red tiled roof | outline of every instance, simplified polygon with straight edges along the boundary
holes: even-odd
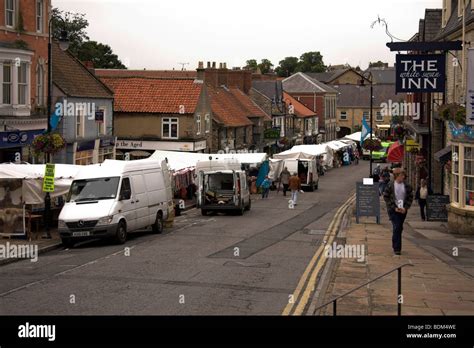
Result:
[[[230,88],[230,92],[247,111],[248,113],[248,117],[255,117],[264,118],[264,121],[272,121],[271,117],[252,101],[252,99],[241,90],[236,88]]]
[[[215,88],[209,87],[208,89],[211,100],[211,106],[214,117],[216,121],[229,127],[234,127],[249,126],[254,124],[248,119],[249,113],[229,90],[223,87]]]
[[[197,71],[193,70],[188,71],[172,70],[138,70],[116,69],[95,69],[94,71],[97,76],[101,78],[104,77],[141,77],[154,78],[185,79],[197,79]]]
[[[283,91],[283,98],[288,110],[289,105],[292,104],[294,108],[295,114],[298,117],[304,118],[307,117],[315,117],[316,115],[312,110],[308,108],[297,100],[287,93]]]
[[[186,114],[191,114],[195,112],[202,88],[202,84],[196,83],[192,80],[178,79],[165,79],[125,77],[123,78],[101,78],[101,80],[113,90],[115,98],[114,107],[114,111],[119,112],[156,113],[179,113],[182,104]]]

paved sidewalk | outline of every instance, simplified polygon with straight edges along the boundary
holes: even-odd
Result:
[[[338,259],[322,304],[404,263],[413,263],[413,267],[404,267],[402,273],[402,292],[403,296],[402,315],[474,315],[474,278],[435,254],[428,251],[417,243],[423,239],[413,238],[413,226],[423,226],[440,227],[440,224],[422,222],[416,215],[418,211],[416,205],[408,218],[403,237],[403,248],[401,256],[394,256],[391,246],[391,225],[383,204],[382,207],[382,224],[378,225],[371,219],[361,219],[361,224],[355,224],[355,217],[346,231],[346,245],[365,245],[366,258],[362,263],[354,259]],[[397,271],[390,275],[367,286],[338,301],[338,315],[397,315]],[[427,243],[433,238],[448,240],[456,240],[459,246],[459,237],[445,234],[437,230],[424,228],[423,233]],[[330,305],[319,314],[332,316],[332,306]],[[448,244],[443,246],[447,250],[453,249]],[[468,243],[474,240],[465,239]]]
[[[5,250],[7,247],[11,249],[17,246],[37,246],[38,254],[41,254],[53,250],[62,246],[62,242],[56,229],[51,231],[52,239],[42,239],[43,232],[40,229],[39,233],[33,233],[31,240],[22,239],[17,237],[13,238],[0,237],[0,249],[2,253],[0,253],[0,266],[9,263],[17,261],[22,260],[22,258],[12,257],[11,258],[12,253]],[[3,253],[8,253],[7,255]],[[6,256],[11,256],[9,257],[4,257]]]

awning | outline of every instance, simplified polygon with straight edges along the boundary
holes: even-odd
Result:
[[[435,153],[434,156],[435,160],[443,164],[444,163],[448,162],[451,158],[452,149],[451,144],[443,149]]]
[[[388,150],[388,154],[387,161],[390,163],[401,163],[403,162],[404,154],[404,145],[398,142],[393,143]]]

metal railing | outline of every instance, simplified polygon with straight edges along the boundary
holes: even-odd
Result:
[[[402,268],[406,266],[415,266],[411,263],[407,263],[397,267],[359,286],[345,293],[322,305],[318,307],[313,311],[313,315],[319,310],[333,303],[333,316],[337,316],[337,301],[342,298],[370,284],[398,270],[398,291],[397,296],[398,312],[398,316],[401,316],[402,304],[402,274]]]

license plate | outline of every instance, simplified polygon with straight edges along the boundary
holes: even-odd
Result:
[[[90,236],[90,231],[87,231],[83,232],[73,232],[73,237],[83,237]]]

